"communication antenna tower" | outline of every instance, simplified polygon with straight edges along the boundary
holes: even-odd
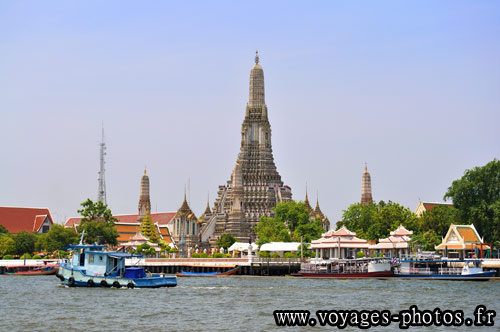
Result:
[[[106,146],[104,140],[104,129],[102,125],[102,140],[100,144],[100,169],[98,173],[99,174],[98,183],[98,201],[105,203],[103,204],[107,204],[106,195],[105,173],[105,164]]]

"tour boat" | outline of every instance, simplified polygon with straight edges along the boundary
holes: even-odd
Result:
[[[495,275],[496,271],[484,271],[482,268],[482,259],[449,259],[445,258],[437,259],[433,257],[417,257],[415,258],[408,258],[401,259],[394,273],[395,277],[404,278],[436,279],[447,280],[467,280],[486,281]]]
[[[5,266],[5,275],[24,276],[50,275],[56,274],[58,270],[59,266],[58,264],[40,264],[36,265],[27,265]]]
[[[313,258],[309,263],[302,263],[300,271],[293,276],[312,278],[333,278],[346,279],[391,277],[393,274],[391,267],[391,260],[387,258],[371,258],[349,259],[330,259],[326,260]]]
[[[199,272],[180,271],[182,272],[175,274],[179,277],[218,277],[229,276],[235,274],[240,268],[240,266],[239,266],[225,272],[204,272],[198,273]]]
[[[125,267],[125,258],[142,257],[141,255],[133,255],[128,253],[112,251],[105,251],[106,246],[102,245],[93,245],[79,244],[66,247],[72,252],[72,257],[70,261],[61,263],[59,267],[58,278],[66,285],[70,286],[105,287],[151,288],[166,287],[173,287],[177,285],[177,278],[174,276],[167,276],[159,274],[148,275],[145,271],[143,267]]]

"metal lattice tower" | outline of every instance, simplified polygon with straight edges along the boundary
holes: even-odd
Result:
[[[105,162],[106,148],[104,140],[104,129],[102,126],[102,140],[100,144],[100,169],[98,173],[99,174],[98,183],[98,201],[105,203],[103,204],[107,204],[106,195],[105,173]]]

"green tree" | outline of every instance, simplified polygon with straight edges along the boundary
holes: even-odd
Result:
[[[255,228],[255,231],[258,237],[257,245],[258,244],[260,249],[260,246],[265,243],[274,242],[290,242],[291,240],[290,234],[284,222],[274,218],[262,216],[259,222]]]
[[[459,215],[464,222],[473,223],[481,236],[483,236],[486,242],[493,243],[500,240],[500,161],[496,159],[481,167],[477,167],[465,171],[464,175],[459,180],[454,180],[444,196],[444,199],[451,199],[455,208],[459,211]]]
[[[7,234],[9,233],[7,229],[2,225],[0,223],[0,234]]]
[[[291,200],[293,201],[282,202],[278,203],[274,210],[274,218],[285,223],[290,232],[293,233],[296,229],[298,227],[309,223],[309,212],[306,207],[304,202],[298,202]]]
[[[112,212],[103,202],[99,201],[95,203],[92,200],[88,199],[80,205],[84,208],[76,211],[82,215],[81,223],[78,229],[80,235],[85,229],[85,235],[84,242],[90,244],[94,243],[103,244],[116,245],[118,244],[117,239],[119,235],[117,231],[114,227],[114,223],[118,221],[117,219],[112,216]]]
[[[440,237],[444,237],[446,234],[451,224],[460,224],[461,222],[459,218],[458,211],[450,206],[437,206],[425,212],[419,220],[420,224],[420,228],[421,232],[434,231],[435,234]]]
[[[435,230],[429,229],[430,230],[423,231],[417,234],[413,235],[410,242],[410,246],[411,246],[413,251],[416,251],[418,249],[425,251],[435,251],[435,246],[441,243],[441,237],[436,234]]]
[[[232,234],[228,233],[224,233],[217,241],[216,243],[219,248],[222,247],[226,250],[233,245],[236,241]]]
[[[33,233],[32,233],[24,231],[17,233],[12,236],[15,243],[14,245],[15,247],[14,253],[18,255],[22,255],[26,253],[30,254],[34,254],[33,253],[35,249],[35,243],[37,239],[37,236]]]
[[[4,256],[10,254],[14,254],[15,252],[15,242],[12,238],[12,237],[6,234],[0,234],[0,256]]]
[[[51,228],[47,234],[41,236],[42,238],[45,237],[44,241],[46,242],[44,249],[50,252],[55,252],[53,251],[59,250],[71,244],[74,244],[78,242],[79,238],[78,234],[74,232],[72,228],[66,228],[62,225],[54,224]]]
[[[391,201],[387,202],[381,201],[378,203],[373,203],[362,205],[358,203],[353,204],[345,210],[341,221],[337,223],[337,227],[345,226],[350,230],[356,233],[358,237],[371,240],[376,240],[390,236],[390,231],[394,230],[401,224],[407,229],[415,231],[419,231],[419,220],[408,208],[404,207],[397,203]]]

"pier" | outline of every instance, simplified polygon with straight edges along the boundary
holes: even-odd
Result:
[[[150,273],[160,273],[173,274],[189,269],[193,272],[214,272],[229,269],[240,265],[240,269],[235,274],[240,275],[269,276],[283,276],[298,272],[300,269],[301,260],[298,258],[254,258],[251,263],[247,259],[235,258],[222,258],[218,259],[212,258],[183,258],[163,259],[147,258],[145,259],[131,259],[126,261],[126,266],[144,266]]]

